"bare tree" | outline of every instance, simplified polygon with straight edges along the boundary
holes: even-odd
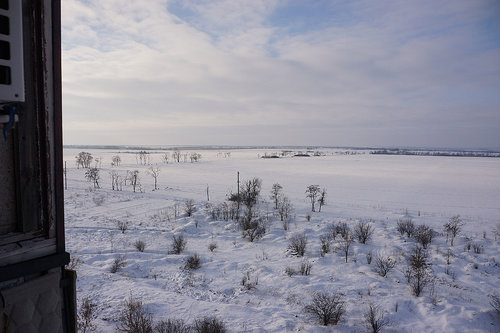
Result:
[[[116,155],[112,157],[112,166],[119,166],[121,162],[121,159],[119,155]]]
[[[320,321],[322,325],[326,326],[330,324],[336,325],[344,314],[345,312],[345,303],[341,294],[337,293],[317,292],[313,297],[311,303],[305,306],[304,309],[305,312],[313,316]]]
[[[99,169],[97,168],[89,168],[85,173],[85,177],[89,182],[93,182],[93,187],[96,188],[100,188],[99,182],[100,178]]]
[[[413,236],[417,242],[419,242],[425,249],[432,241],[432,240],[434,233],[433,229],[427,226],[422,224],[423,225],[418,225],[415,229],[413,233]]]
[[[391,258],[392,257],[377,256],[375,259],[375,270],[380,276],[385,277],[388,273],[390,271],[396,266],[396,261]]]
[[[365,244],[366,244],[367,240],[371,238],[373,234],[373,228],[371,223],[363,221],[360,221],[354,228],[354,234],[360,243]]]
[[[118,319],[117,329],[122,332],[131,333],[153,333],[153,328],[152,324],[153,322],[151,314],[147,312],[141,300],[135,299],[131,297],[130,299],[124,302],[123,308],[121,312]]]
[[[326,205],[326,190],[324,187],[319,194],[319,197],[317,201],[319,205],[319,212],[321,212],[321,210],[322,206]]]
[[[293,210],[293,206],[288,198],[289,197],[283,196],[280,200],[278,204],[278,214],[280,218],[281,221],[285,221],[289,219],[291,214]]]
[[[164,153],[162,157],[163,162],[166,164],[168,164],[169,160],[169,153],[167,152],[168,153]]]
[[[350,247],[353,241],[353,239],[352,235],[350,231],[347,231],[345,235],[340,242],[340,248],[343,253],[344,253],[345,257],[345,262],[347,263],[349,252]]]
[[[172,159],[177,162],[179,163],[180,161],[181,156],[181,152],[178,150],[174,150],[172,154]]]
[[[420,246],[416,246],[412,251],[409,257],[409,266],[405,274],[412,290],[413,294],[418,297],[426,286],[432,281],[432,275],[430,269],[430,265],[427,261],[428,255],[424,247]]]
[[[185,201],[185,208],[184,210],[186,214],[186,216],[191,217],[195,209],[195,203],[193,199],[189,199]]]
[[[276,183],[272,185],[271,195],[270,198],[275,204],[275,209],[277,210],[283,187],[280,184]]]
[[[444,224],[444,231],[446,232],[447,238],[447,242],[449,238],[450,240],[450,245],[453,246],[454,240],[454,239],[460,232],[464,223],[460,217],[460,215],[455,215],[450,218],[448,222]]]
[[[385,317],[385,314],[381,307],[370,303],[367,310],[364,315],[365,322],[368,327],[372,333],[377,333],[381,331],[384,327],[389,325],[390,323],[389,319]]]
[[[81,152],[75,157],[77,166],[78,169],[81,165],[82,168],[90,168],[91,163],[93,159],[93,155],[92,157],[91,153],[85,152]]]
[[[111,180],[111,184],[112,190],[120,191],[122,190],[123,180],[121,176],[116,171],[112,171],[110,172]]]
[[[292,255],[300,256],[304,256],[306,248],[308,242],[307,237],[305,234],[299,234],[292,236],[289,241],[288,248],[290,251]]]
[[[97,318],[97,312],[98,308],[96,303],[95,303],[87,296],[82,299],[81,305],[79,310],[77,314],[77,324],[78,332],[86,333],[89,332],[95,332],[97,328],[93,321]]]
[[[191,163],[195,162],[199,162],[201,159],[202,155],[198,153],[193,153],[190,155],[190,159]]]
[[[148,170],[147,172],[154,180],[154,190],[155,190],[159,189],[157,185],[157,181],[161,170],[160,169],[159,167],[155,167],[151,166]]]
[[[133,188],[133,192],[136,192],[136,189],[139,188],[140,190],[141,185],[140,181],[139,172],[138,170],[135,170],[130,173],[130,182]]]
[[[312,211],[315,212],[315,203],[317,200],[319,194],[320,196],[320,187],[317,185],[312,185],[308,186],[305,193],[306,193],[306,198],[309,198],[311,202],[312,207]]]

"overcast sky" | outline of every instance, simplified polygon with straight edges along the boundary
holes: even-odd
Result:
[[[63,36],[63,111],[65,144],[190,145],[317,145],[340,146],[410,146],[423,147],[500,148],[500,2],[495,0],[412,1],[258,0],[195,1],[187,0],[63,0],[62,4]]]

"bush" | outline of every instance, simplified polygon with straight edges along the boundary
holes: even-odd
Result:
[[[307,244],[307,236],[304,234],[298,234],[293,236],[292,236],[289,241],[288,248],[290,251],[292,255],[300,256],[304,256]]]
[[[376,256],[375,261],[375,270],[380,276],[385,277],[389,271],[393,269],[396,265],[395,261],[389,257]]]
[[[296,274],[296,270],[292,267],[291,266],[287,266],[285,269],[285,273],[290,277]]]
[[[124,302],[123,308],[120,314],[118,319],[117,330],[128,333],[153,333],[152,320],[152,316],[144,308],[142,301],[132,298]]]
[[[497,294],[491,294],[493,295],[489,295],[490,300],[490,304],[495,311],[499,314],[500,314],[500,296]]]
[[[197,255],[196,253],[190,256],[189,256],[187,260],[184,268],[188,270],[197,269],[201,267],[201,259],[198,254]]]
[[[420,246],[416,246],[412,251],[409,258],[409,266],[405,274],[413,294],[418,297],[426,286],[432,281],[432,276],[427,258],[428,254],[424,248]]]
[[[242,280],[241,281],[241,285],[245,287],[248,290],[255,289],[258,284],[258,276],[253,279],[253,281],[252,282],[251,274],[251,270],[247,270],[243,276]]]
[[[118,229],[122,232],[120,233],[125,233],[125,232],[128,228],[128,222],[121,221],[117,221],[117,225]]]
[[[336,233],[341,235],[341,237],[345,239],[350,233],[351,235],[351,231],[347,223],[343,222],[340,223],[336,225]]]
[[[397,229],[403,237],[404,233],[405,235],[406,233],[407,237],[412,237],[415,229],[414,221],[410,218],[406,219],[399,219],[397,222]]]
[[[77,314],[77,322],[78,332],[86,333],[89,332],[93,332],[96,330],[96,326],[93,322],[97,317],[97,304],[91,301],[91,300],[88,296],[84,298],[83,297],[80,308]]]
[[[184,211],[187,217],[188,215],[188,217],[192,216],[192,215],[195,210],[195,204],[193,199],[189,199],[185,201],[185,206]]]
[[[364,222],[358,222],[354,229],[354,234],[360,243],[365,244],[372,236],[374,231],[371,223],[362,221]]]
[[[337,293],[317,292],[313,297],[312,302],[304,307],[304,311],[319,320],[322,325],[326,326],[330,324],[336,325],[338,323],[345,312],[345,304],[341,295]]]
[[[372,256],[372,251],[370,250],[366,255],[367,264],[370,265],[372,261],[373,255]]]
[[[320,239],[321,247],[321,255],[324,256],[325,254],[330,252],[331,236],[330,234],[323,234],[325,235],[321,235],[319,239]]]
[[[172,248],[172,252],[175,254],[180,254],[186,249],[187,241],[185,240],[183,235],[179,235],[177,236],[175,235],[171,238],[173,239]]]
[[[306,276],[310,275],[311,270],[312,266],[312,263],[307,260],[303,260],[300,267],[300,271],[301,275],[305,275]]]
[[[450,218],[448,222],[443,225],[445,233],[446,231],[447,236],[447,240],[450,239],[450,245],[453,246],[454,241],[455,237],[459,234],[464,224],[462,220],[459,215],[455,215]]]
[[[371,332],[376,333],[380,332],[384,326],[389,325],[389,320],[385,317],[384,312],[380,307],[370,303],[368,308],[364,315],[365,322]]]
[[[433,237],[434,231],[429,227],[425,225],[420,225],[415,228],[413,235],[414,239],[421,244],[424,249],[428,247],[426,246],[431,243]]]
[[[190,333],[191,331],[191,327],[184,322],[183,320],[179,319],[166,319],[168,320],[158,322],[155,326],[154,331],[156,333]]]
[[[217,244],[216,242],[212,242],[208,245],[208,249],[212,252],[217,248]]]
[[[201,319],[196,319],[193,325],[193,328],[196,333],[225,333],[228,331],[226,330],[224,322],[216,317],[208,317],[208,316]]]
[[[245,224],[245,228],[242,233],[244,239],[247,235],[252,243],[255,240],[262,238],[265,234],[266,230],[263,221],[259,220],[251,220],[251,221]],[[243,217],[242,220],[248,219],[247,218],[247,217]]]
[[[115,258],[111,267],[110,270],[111,273],[115,273],[120,269],[125,267],[126,265],[126,258],[124,255],[120,255],[116,257]]]
[[[137,240],[134,244],[134,247],[140,252],[144,252],[146,246],[145,242],[141,240]]]

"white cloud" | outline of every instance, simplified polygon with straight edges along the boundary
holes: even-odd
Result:
[[[395,146],[400,140],[397,129],[403,124],[416,134],[421,124],[459,123],[472,108],[479,117],[465,117],[480,135],[482,127],[500,123],[499,98],[492,87],[500,85],[500,46],[481,34],[478,27],[488,16],[489,3],[477,4],[467,1],[448,2],[438,6],[432,2],[362,2],[342,4],[358,15],[352,21],[288,35],[285,28],[272,26],[269,16],[287,4],[283,1],[183,1],[181,9],[190,12],[188,19],[167,12],[168,2],[158,0],[145,2],[129,1],[90,1],[64,0],[63,5],[63,70],[65,138],[67,143],[113,143],[134,144],[131,129],[136,129],[138,138],[150,137],[146,143],[155,144],[155,140],[180,143],[180,137],[192,143],[263,144],[285,143],[300,137],[304,144],[338,144],[338,134],[328,134],[328,128],[342,128],[344,144],[386,144],[393,128]],[[228,128],[240,129],[241,139],[231,143],[238,135],[226,135],[224,131],[204,131],[199,128]],[[250,135],[268,130],[266,124],[279,131],[276,135]],[[191,127],[199,130],[188,137],[178,134]],[[495,145],[490,137],[484,139],[484,145]],[[296,136],[293,131],[302,127],[304,135]],[[414,135],[414,145],[421,145],[418,135]],[[466,144],[457,136],[457,146]],[[161,128],[178,130],[161,132]],[[145,135],[148,130],[158,136]],[[383,127],[385,134],[376,136]],[[314,131],[315,125],[325,130]]]

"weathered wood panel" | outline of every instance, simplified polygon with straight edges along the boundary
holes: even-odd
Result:
[[[11,139],[6,142],[0,136],[0,235],[2,235],[16,230],[16,214],[15,172],[14,167],[13,144],[13,140]],[[1,124],[0,129],[2,129]]]

